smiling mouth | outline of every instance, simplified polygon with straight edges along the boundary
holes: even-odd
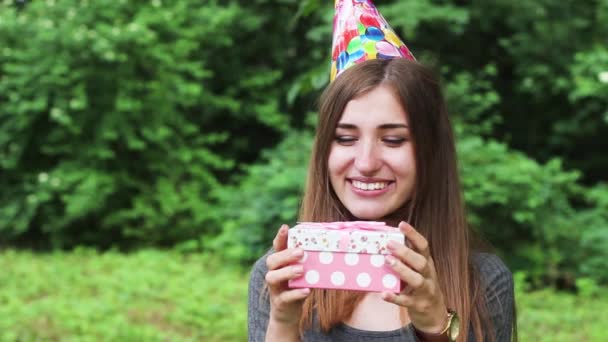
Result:
[[[382,182],[370,182],[372,183],[363,182],[355,180],[350,181],[354,187],[360,190],[367,191],[381,190],[387,187],[391,182],[384,181]]]

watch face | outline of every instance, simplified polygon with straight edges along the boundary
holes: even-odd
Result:
[[[452,320],[451,318],[450,326],[448,330],[448,334],[450,341],[456,341],[456,340],[459,335],[460,324],[460,320],[457,314],[453,312]]]

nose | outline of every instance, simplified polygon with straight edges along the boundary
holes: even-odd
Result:
[[[377,146],[371,142],[366,142],[361,144],[359,148],[355,157],[355,161],[354,165],[357,170],[363,175],[371,175],[375,173],[380,169],[382,164],[381,160],[381,156]]]

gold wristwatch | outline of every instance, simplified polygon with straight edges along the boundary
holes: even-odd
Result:
[[[449,341],[451,342],[455,342],[458,336],[459,336],[460,324],[460,320],[458,315],[454,310],[448,309],[448,322],[446,326],[446,327],[442,333],[447,333]]]
[[[417,336],[421,341],[428,342],[445,342],[446,336],[449,342],[455,342],[459,334],[460,322],[458,314],[454,310],[448,309],[447,316],[447,322],[446,326],[440,333],[434,334],[430,333],[422,332],[414,328],[415,332]]]

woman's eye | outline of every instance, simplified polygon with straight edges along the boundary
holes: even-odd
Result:
[[[335,140],[338,144],[345,145],[353,145],[356,140],[357,139],[353,136],[337,136],[336,135]]]
[[[407,140],[406,138],[398,137],[387,137],[389,138],[384,138],[383,140],[387,145],[392,146],[399,146],[406,142]]]

